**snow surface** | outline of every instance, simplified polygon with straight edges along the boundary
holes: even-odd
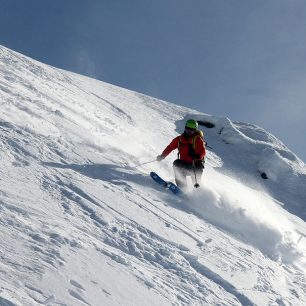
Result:
[[[25,305],[306,305],[306,249],[305,202],[306,168],[302,161],[274,136],[256,126],[202,113],[72,73],[53,68],[0,46],[0,154],[1,160],[0,175],[0,305],[8,306]],[[209,149],[200,189],[193,190],[190,180],[190,189],[185,197],[177,197],[157,185],[148,174],[154,170],[167,180],[173,180],[172,161],[177,157],[175,152],[164,161],[150,163],[182,129],[187,118],[194,118],[201,121],[206,140],[213,149]],[[208,123],[215,126],[208,129]]]

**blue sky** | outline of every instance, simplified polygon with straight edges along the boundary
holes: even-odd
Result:
[[[86,75],[123,87],[215,115],[226,116],[233,120],[252,123],[260,126],[273,133],[306,162],[306,122],[305,118],[306,108],[306,2],[302,0],[180,0],[52,0],[0,0],[0,44],[51,65]]]

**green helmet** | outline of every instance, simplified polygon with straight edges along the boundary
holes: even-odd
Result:
[[[198,127],[198,122],[196,120],[190,119],[186,121],[185,127],[187,127],[193,129],[197,129]]]

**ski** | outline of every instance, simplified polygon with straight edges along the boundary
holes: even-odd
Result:
[[[183,194],[182,190],[177,186],[173,183],[172,182],[168,182],[161,178],[157,173],[153,172],[151,172],[150,175],[155,182],[162,186],[166,189],[169,189],[172,193],[176,195],[180,195]]]

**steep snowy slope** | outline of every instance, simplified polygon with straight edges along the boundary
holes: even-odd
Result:
[[[0,46],[0,155],[1,159],[0,210],[0,305],[281,305],[306,305],[305,253],[306,247],[305,204],[306,166],[276,138],[258,127],[204,114],[78,75],[44,65]],[[182,131],[186,118],[195,117],[202,125],[207,141],[213,149],[208,152],[205,171],[200,189],[189,192],[185,198],[179,198],[159,188],[147,174],[153,169],[167,179],[173,179],[171,166],[175,153],[162,162],[139,165],[155,159],[172,138]]]

